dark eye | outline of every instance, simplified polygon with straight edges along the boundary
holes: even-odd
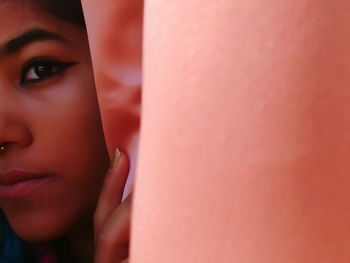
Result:
[[[23,68],[21,75],[21,84],[35,83],[49,79],[63,72],[70,67],[76,64],[76,62],[63,62],[47,58],[35,58],[37,59],[30,60]]]

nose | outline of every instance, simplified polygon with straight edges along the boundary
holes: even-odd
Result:
[[[31,144],[32,140],[32,136],[28,126],[24,120],[22,120],[20,114],[16,111],[12,111],[5,105],[3,100],[0,105],[0,154],[3,155],[15,150],[17,148],[22,148],[27,146]]]

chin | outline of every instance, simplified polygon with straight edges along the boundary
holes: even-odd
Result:
[[[29,242],[34,243],[43,243],[52,241],[64,235],[65,231],[65,227],[60,224],[54,224],[51,222],[44,222],[28,224],[24,224],[20,222],[14,222],[9,219],[10,224],[15,233],[22,239]]]
[[[30,213],[13,213],[5,211],[6,216],[14,232],[22,239],[29,242],[34,243],[41,243],[53,241],[59,238],[69,231],[71,225],[70,222],[70,218],[66,218],[62,215],[39,214],[41,215]]]

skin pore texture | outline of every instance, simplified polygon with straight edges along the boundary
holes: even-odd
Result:
[[[79,258],[79,262],[91,262],[94,245],[92,220],[104,178],[110,162],[105,144],[96,94],[86,32],[80,27],[51,15],[29,1],[0,1],[0,82],[0,142],[7,144],[7,151],[0,156],[0,174],[14,169],[47,177],[46,183],[29,194],[17,197],[0,196],[0,205],[15,232],[22,238],[30,242],[38,243],[51,241],[58,250],[70,247],[76,255],[72,257],[67,249],[67,256],[71,259],[63,262],[74,262],[74,258]]]

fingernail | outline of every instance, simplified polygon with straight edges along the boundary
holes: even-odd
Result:
[[[117,167],[121,156],[121,153],[118,148],[115,151],[114,156],[111,163],[110,169],[112,169],[112,170]]]

